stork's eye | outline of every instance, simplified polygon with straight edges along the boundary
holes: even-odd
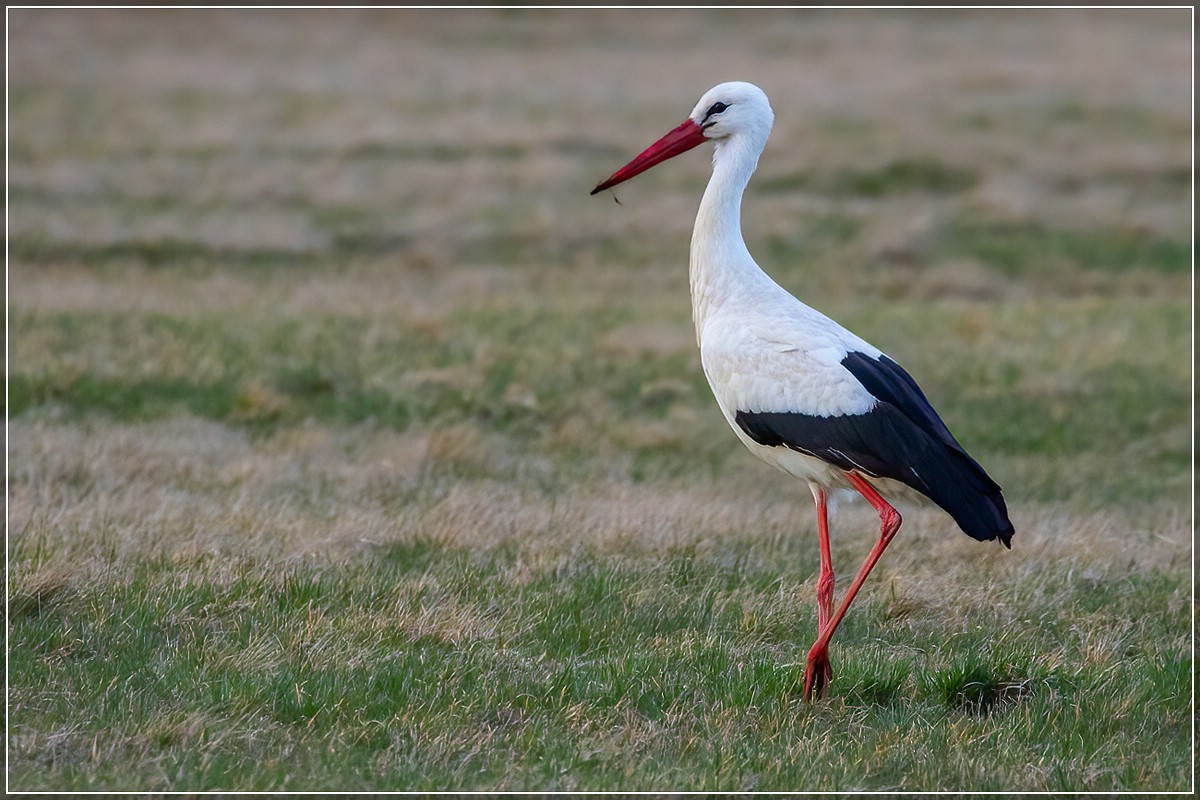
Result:
[[[728,105],[723,102],[716,102],[707,111],[703,121],[707,121],[712,115],[721,113],[728,109]]]

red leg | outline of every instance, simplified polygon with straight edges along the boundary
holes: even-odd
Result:
[[[820,552],[820,569],[816,592],[817,602],[818,632],[825,629],[828,625],[832,616],[835,578],[832,562],[828,523],[827,495],[824,489],[814,484],[810,484],[816,506]],[[820,673],[819,680],[827,684],[832,677],[832,670],[826,654],[824,661],[814,665],[814,670]]]
[[[880,539],[870,552],[828,625],[821,627],[816,641],[809,652],[806,667],[804,694],[807,700],[823,697],[827,688],[828,646],[831,637],[845,615],[851,603],[885,549],[894,537],[902,522],[900,514],[863,478],[855,472],[847,472],[846,476],[851,485],[872,505],[879,514],[881,523]]]

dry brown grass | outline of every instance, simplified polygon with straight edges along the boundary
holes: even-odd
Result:
[[[278,282],[230,272],[167,283],[131,268],[122,291],[76,267],[45,272],[13,262],[14,299],[35,308],[233,309],[396,313],[504,294],[520,299],[541,291],[580,296],[615,287],[592,273],[609,269],[594,244],[624,239],[668,241],[661,264],[679,263],[704,165],[680,166],[654,185],[623,188],[629,211],[608,210],[581,190],[677,118],[707,85],[736,76],[763,84],[777,109],[777,128],[763,163],[764,177],[868,167],[917,152],[978,173],[977,185],[954,205],[1018,218],[1051,218],[1058,224],[1185,231],[1190,210],[1152,185],[1162,171],[1188,168],[1189,46],[1179,26],[1185,11],[1098,11],[1084,15],[1053,11],[925,12],[926,25],[916,13],[764,11],[751,15],[670,11],[449,12],[425,11],[299,13],[283,23],[271,14],[227,11],[94,11],[86,16],[45,10],[14,12],[10,69],[17,78],[10,183],[70,201],[22,200],[11,207],[10,234],[91,246],[158,237],[233,249],[270,248],[300,254],[329,252],[332,242],[306,209],[349,207],[369,215],[377,234],[403,236],[403,259]],[[907,247],[949,210],[942,203],[834,204],[864,225],[857,245],[868,252]],[[798,221],[831,207],[822,197],[801,191],[749,202],[748,239],[795,235]],[[464,271],[457,259],[464,243],[498,235],[574,245],[535,261]],[[815,287],[823,298],[862,288],[835,271]],[[651,300],[661,301],[681,284],[653,278]],[[380,156],[362,160],[363,148],[376,148]],[[636,213],[652,199],[653,215]]]
[[[253,553],[286,559],[315,555],[340,558],[387,543],[424,539],[483,552],[514,543],[550,561],[588,547],[612,554],[659,553],[678,546],[710,548],[731,537],[760,537],[766,543],[812,535],[811,500],[802,488],[753,463],[737,466],[742,475],[702,481],[690,487],[637,484],[616,475],[547,495],[530,487],[488,479],[460,480],[416,499],[404,488],[418,486],[427,475],[467,458],[474,463],[504,459],[504,444],[481,445],[474,432],[460,428],[421,433],[397,433],[368,428],[295,430],[264,440],[251,439],[216,424],[190,419],[146,425],[13,424],[11,530],[18,539],[43,539],[56,555],[55,563],[86,561],[90,555],[144,556],[156,553]],[[975,573],[1021,573],[1048,562],[1070,560],[1096,569],[1180,569],[1190,548],[1190,519],[1179,507],[1086,510],[1075,506],[1022,506],[1014,509],[1021,535],[1014,552],[985,547],[954,534],[953,524],[934,510],[907,508],[903,541],[880,570],[918,587],[939,581],[965,592]],[[847,564],[864,549],[874,525],[869,508],[842,508],[836,523],[840,551]]]

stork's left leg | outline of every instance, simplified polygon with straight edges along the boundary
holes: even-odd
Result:
[[[880,539],[872,549],[828,625],[822,626],[815,642],[809,652],[806,665],[804,695],[810,700],[823,697],[827,689],[828,645],[831,637],[845,615],[851,603],[885,549],[894,537],[902,522],[901,515],[865,479],[855,472],[846,472],[846,479],[879,513],[881,524]]]

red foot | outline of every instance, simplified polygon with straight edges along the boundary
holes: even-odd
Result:
[[[832,679],[832,671],[827,648],[817,652],[814,648],[808,655],[805,672],[804,693],[805,700],[810,702],[823,699],[827,695],[828,685]]]

